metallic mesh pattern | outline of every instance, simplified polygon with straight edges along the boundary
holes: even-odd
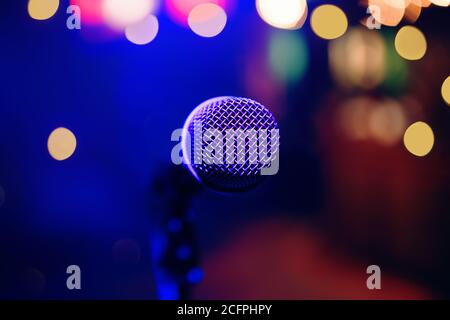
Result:
[[[203,183],[219,191],[239,191],[248,189],[256,185],[262,180],[261,169],[270,166],[270,162],[277,153],[278,149],[278,143],[272,147],[277,149],[271,150],[271,139],[270,130],[279,128],[276,121],[270,111],[259,103],[249,99],[243,98],[225,97],[200,106],[194,112],[187,127],[191,137],[191,168]],[[207,143],[202,139],[194,139],[194,129],[201,123],[201,137],[207,132],[215,129],[216,135]],[[214,153],[211,155],[204,151],[215,142],[221,142],[221,145],[225,146],[223,155]],[[245,138],[240,139],[236,138],[231,146],[230,139],[225,139],[230,129],[241,132],[245,131]],[[258,156],[261,147],[266,147],[268,157],[264,158],[266,162]],[[265,141],[258,140],[259,130],[268,131]],[[196,157],[202,160],[200,164],[195,162]],[[258,152],[250,152],[250,147]],[[232,149],[234,150],[230,158],[229,154]]]

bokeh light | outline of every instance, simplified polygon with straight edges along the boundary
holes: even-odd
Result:
[[[270,25],[277,28],[291,30],[301,28],[306,20],[307,14],[308,13],[306,0],[256,0],[256,8],[261,18]]]
[[[29,0],[28,5],[28,12],[30,16],[31,17],[36,20],[45,20],[51,18],[55,14],[58,9],[59,5],[59,0]]]
[[[329,45],[329,61],[331,72],[336,82],[343,87],[348,88],[356,87],[370,89],[376,87],[384,80],[386,71],[386,52],[385,43],[380,33],[374,31],[370,31],[365,28],[359,27],[350,29],[344,36],[338,39],[331,41]]]
[[[385,79],[382,84],[383,89],[387,92],[394,95],[399,95],[403,93],[406,89],[409,81],[409,70],[407,61],[398,55],[394,44],[395,34],[392,32],[386,32],[384,37],[386,49],[386,70]]]
[[[120,39],[123,37],[124,27],[112,26],[105,20],[103,9],[104,0],[70,0],[70,4],[78,6],[80,8],[81,22],[82,27],[80,31],[81,37],[90,42],[102,42]],[[155,3],[159,3],[159,0]]]
[[[227,15],[223,8],[218,5],[211,3],[207,3],[201,4],[193,8],[189,15],[188,19],[188,23],[192,31],[198,35],[204,37],[212,37],[216,36],[221,33],[224,29],[227,21]]]
[[[76,138],[74,134],[69,130],[61,127],[54,130],[49,136],[47,146],[48,146],[48,150],[51,156],[56,160],[60,161],[65,160],[72,156],[75,151],[77,144]]]
[[[244,61],[243,78],[245,89],[245,95],[251,97],[265,105],[270,106],[271,111],[277,119],[281,121],[286,115],[286,98],[287,88],[284,82],[276,78],[269,62],[270,39],[273,35],[273,32],[282,31],[268,28],[262,33],[258,25],[255,24],[256,27],[251,30],[251,35],[255,40],[245,45],[244,49],[248,51],[248,54],[244,55]]]
[[[400,23],[403,18],[405,14],[406,6],[406,0],[368,0],[369,8],[373,8],[372,16],[380,23],[387,26],[396,26]]]
[[[149,43],[153,41],[156,37],[158,33],[159,29],[159,22],[155,15],[150,15],[142,20],[130,26],[126,27],[125,32],[126,38],[131,42],[138,45],[144,45]]]
[[[422,58],[426,53],[427,45],[426,38],[420,30],[415,27],[411,26],[403,26],[397,33],[395,40],[395,47],[399,55],[404,58],[408,60],[418,60]]]
[[[192,10],[197,6],[201,4],[210,3],[216,4],[225,10],[228,10],[230,6],[231,0],[165,0],[165,6],[167,11],[172,20],[179,24],[183,26],[188,26],[188,17]]]
[[[373,141],[382,146],[389,147],[398,144],[401,140],[407,126],[408,116],[400,102],[391,98],[376,98],[364,95],[360,95],[344,101],[340,107],[339,117],[337,118],[339,127],[349,139],[356,141]]]
[[[103,0],[70,0],[71,5],[76,5],[80,7],[82,18],[82,23],[85,25],[99,25],[103,23],[103,15],[102,8]]]
[[[414,155],[421,157],[426,156],[432,149],[434,145],[434,134],[432,129],[427,123],[419,121],[409,126],[404,135],[404,144],[408,151]]]
[[[322,5],[318,7],[312,12],[311,19],[311,26],[315,34],[320,37],[328,40],[335,39],[341,36],[346,32],[348,25],[347,17],[343,11],[339,7],[332,5]]]
[[[441,93],[444,100],[449,106],[450,104],[450,77],[449,75],[443,83],[441,89]]]
[[[352,140],[359,141],[368,139],[370,137],[370,133],[368,123],[371,110],[373,105],[375,104],[374,99],[366,96],[356,96],[344,101],[340,106],[339,115],[337,118],[338,125],[345,135]]]
[[[309,53],[307,44],[302,33],[294,33],[283,31],[275,31],[271,36],[269,46],[269,58],[271,69],[275,77],[284,83],[290,84],[298,82],[304,75],[307,69],[309,58]]]
[[[407,118],[401,104],[392,99],[385,99],[376,105],[376,107],[371,111],[368,124],[371,135],[379,144],[387,146],[392,146],[401,141],[402,136],[406,128]]]
[[[443,7],[446,7],[450,5],[450,0],[431,0],[429,1],[435,5]]]
[[[410,0],[410,2],[408,6],[406,7],[404,16],[409,22],[414,23],[418,20],[422,11],[422,5],[421,1],[423,0]]]
[[[156,9],[156,0],[129,0],[125,1],[121,0],[103,0],[102,9],[103,15],[106,23],[111,27],[115,29],[122,29],[126,27],[134,24],[142,20]]]

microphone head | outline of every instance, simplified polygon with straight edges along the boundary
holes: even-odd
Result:
[[[267,175],[275,174],[278,170],[279,148],[279,138],[278,125],[272,113],[260,103],[247,98],[227,97],[218,97],[207,101],[195,108],[187,119],[183,128],[182,143],[183,160],[195,178],[209,187],[217,191],[227,192],[244,191],[257,185]],[[269,174],[264,170],[273,172]]]

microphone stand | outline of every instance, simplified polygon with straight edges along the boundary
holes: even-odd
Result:
[[[157,298],[163,300],[185,300],[190,298],[193,286],[202,280],[203,274],[202,270],[199,266],[199,252],[196,241],[194,224],[195,216],[191,209],[191,205],[193,198],[199,191],[201,187],[183,166],[173,166],[161,171],[161,175],[157,176],[152,185],[151,191],[152,209],[158,213],[152,223],[156,228],[152,234],[152,258],[154,277],[157,289]]]

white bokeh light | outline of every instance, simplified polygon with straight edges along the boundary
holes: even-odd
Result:
[[[257,10],[262,19],[270,25],[278,28],[291,30],[300,28],[304,23],[307,13],[307,5],[306,0],[256,0],[256,4]]]
[[[153,41],[156,37],[158,33],[159,29],[159,23],[157,18],[153,15],[149,15],[149,16],[140,21],[135,24],[128,26],[125,30],[125,34],[127,39],[131,42],[138,45],[144,45],[149,43]]]
[[[105,22],[111,27],[117,29],[122,29],[134,24],[142,20],[156,9],[157,4],[155,0],[103,0],[102,7],[102,11]]]
[[[204,37],[212,37],[216,36],[221,33],[224,29],[226,25],[227,21],[227,17],[226,13],[223,8],[218,5],[211,3],[207,3],[201,4],[193,8],[189,15],[188,19],[188,23],[192,31],[198,35]]]

